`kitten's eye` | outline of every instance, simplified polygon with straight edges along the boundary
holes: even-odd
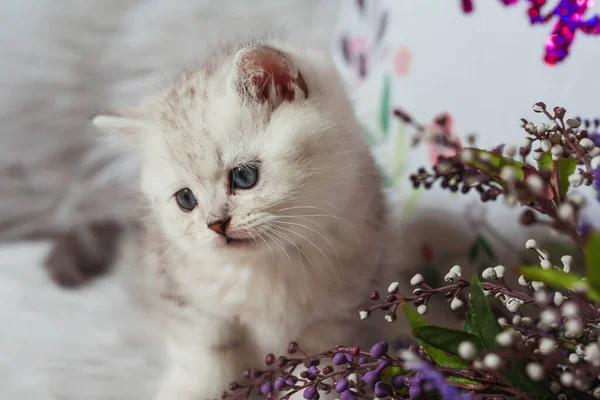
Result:
[[[258,178],[258,168],[253,165],[250,164],[232,168],[231,177],[232,189],[249,189],[256,185]]]
[[[192,210],[197,206],[197,202],[193,193],[190,189],[184,188],[175,193],[175,197],[178,205],[183,211],[188,212]]]

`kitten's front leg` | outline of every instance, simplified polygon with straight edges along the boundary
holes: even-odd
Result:
[[[241,326],[219,318],[194,318],[194,320],[181,320],[173,321],[168,325],[167,346],[172,365],[162,385],[156,400],[211,400],[220,399],[222,393],[232,381],[240,379],[244,369],[257,365],[258,358],[255,354]]]

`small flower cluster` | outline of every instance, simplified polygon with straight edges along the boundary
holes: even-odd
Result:
[[[265,364],[270,368],[266,370],[253,369],[244,371],[244,377],[252,381],[248,383],[231,382],[229,390],[223,393],[222,399],[246,399],[256,392],[270,399],[287,399],[300,392],[305,400],[319,400],[321,393],[328,394],[334,391],[341,400],[372,399],[374,392],[375,398],[403,399],[408,398],[416,399],[427,394],[437,393],[443,399],[469,399],[467,395],[461,394],[457,388],[447,383],[443,374],[418,355],[415,349],[403,352],[399,357],[388,354],[388,345],[385,341],[374,344],[369,351],[363,351],[356,346],[339,346],[316,355],[309,356],[302,350],[297,342],[290,342],[287,353],[302,353],[299,357],[280,356],[276,357],[272,354],[266,355]],[[458,375],[463,371],[453,371],[449,368],[446,372]],[[322,363],[333,364],[320,368]],[[298,372],[303,365],[305,370]]]
[[[582,397],[572,397],[575,392],[578,396],[589,395],[600,399],[600,339],[599,335],[600,310],[583,295],[586,289],[584,282],[566,291],[550,290],[544,283],[527,279],[523,274],[518,277],[519,284],[529,290],[523,292],[510,289],[505,281],[506,267],[499,265],[484,270],[481,275],[484,281],[481,286],[485,295],[498,301],[510,313],[496,320],[502,329],[495,337],[496,348],[482,350],[472,341],[462,341],[457,348],[457,353],[463,360],[468,361],[470,374],[463,370],[463,376],[477,377],[481,373],[513,367],[518,363],[524,365],[526,374],[534,383],[548,380],[553,394],[560,398],[586,398]],[[427,303],[431,296],[444,293],[453,311],[465,306],[459,295],[468,289],[471,283],[463,278],[460,266],[453,266],[444,278],[448,285],[438,288],[429,287],[419,273],[412,277],[411,284],[416,287],[411,296],[387,296],[386,301],[360,310],[362,319],[378,309],[393,309],[385,314],[386,320],[390,321],[390,313],[394,313],[400,303],[413,303],[420,314],[427,314]],[[562,266],[554,266],[551,262],[547,251],[539,248],[534,239],[526,242],[526,248],[537,253],[540,261],[537,267],[542,270],[554,269],[569,273],[573,262],[573,257],[566,255],[560,258]],[[524,306],[534,307],[528,314],[523,314]],[[495,385],[495,390],[505,390],[500,382]],[[379,298],[374,291],[370,297],[375,300]]]
[[[490,151],[473,148],[465,148],[453,143],[449,146],[458,153],[452,157],[440,156],[431,172],[422,167],[410,177],[414,187],[429,189],[438,181],[441,188],[465,194],[473,190],[479,193],[482,202],[495,201],[501,194],[508,206],[524,205],[525,209],[520,219],[524,225],[541,224],[547,225],[553,230],[567,234],[577,242],[581,239],[575,221],[579,219],[580,210],[585,206],[585,199],[579,192],[566,193],[565,178],[570,187],[593,186],[600,192],[600,139],[597,133],[590,134],[582,125],[581,118],[565,118],[566,109],[555,106],[551,113],[543,102],[538,102],[533,107],[534,112],[543,114],[549,121],[536,124],[523,118],[520,124],[526,135],[520,147],[504,145]],[[396,110],[396,116],[409,123],[422,135],[430,135],[404,111]],[[550,217],[551,221],[545,220],[539,216]],[[587,127],[595,124],[587,121]]]
[[[501,146],[491,151],[463,147],[442,132],[439,142],[454,150],[456,155],[440,157],[432,173],[422,169],[410,178],[415,186],[431,187],[438,180],[444,188],[465,193],[473,189],[479,192],[482,201],[495,200],[501,194],[509,204],[521,204],[525,209],[520,221],[525,225],[544,224],[569,236],[585,255],[586,277],[574,274],[575,260],[571,255],[563,254],[558,262],[532,238],[524,246],[536,256],[538,262],[520,268],[518,273],[512,276],[504,265],[491,266],[471,280],[464,279],[462,266],[454,265],[444,276],[445,285],[438,287],[431,287],[420,273],[410,279],[411,295],[400,294],[400,282],[392,282],[384,295],[374,289],[368,296],[375,304],[358,309],[360,319],[367,320],[380,310],[387,322],[393,323],[399,318],[406,318],[419,342],[396,355],[388,353],[388,343],[378,342],[367,352],[356,346],[341,345],[317,354],[307,355],[296,342],[290,342],[287,356],[266,355],[266,368],[246,370],[243,383],[233,382],[223,395],[224,399],[246,399],[256,392],[270,399],[288,399],[299,392],[307,400],[318,400],[323,393],[344,400],[367,399],[423,399],[430,398],[455,399],[600,399],[600,232],[580,221],[580,211],[586,205],[581,194],[569,192],[569,188],[583,185],[600,187],[600,140],[580,127],[600,124],[565,118],[565,110],[556,106],[551,114],[543,103],[535,103],[534,111],[545,115],[550,121],[543,124],[521,121],[527,137],[520,147]],[[433,296],[445,296],[451,311],[465,316],[464,331],[429,325],[426,320]],[[433,135],[404,112],[397,111],[396,115],[412,125],[422,134]],[[537,161],[537,167],[527,162],[530,157]],[[435,121],[442,128],[444,121]],[[510,279],[519,285],[509,285]]]

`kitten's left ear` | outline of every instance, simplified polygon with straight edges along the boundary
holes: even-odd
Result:
[[[238,52],[234,58],[235,78],[235,86],[242,97],[252,100],[266,103],[273,109],[277,108],[284,101],[290,102],[307,98],[308,94],[308,88],[300,72],[287,55],[278,50],[263,46],[244,48]]]
[[[128,113],[123,112],[103,111],[91,116],[92,124],[102,130],[114,135],[131,138],[138,135],[140,133],[146,128],[146,122],[142,119]]]

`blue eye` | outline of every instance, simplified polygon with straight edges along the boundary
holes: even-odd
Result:
[[[189,212],[195,208],[197,204],[197,202],[193,193],[189,188],[185,188],[178,191],[175,195],[176,200],[178,205],[182,211]]]
[[[255,186],[258,180],[258,169],[255,165],[247,164],[249,165],[244,165],[233,168],[231,172],[231,181],[232,189],[250,189]]]

